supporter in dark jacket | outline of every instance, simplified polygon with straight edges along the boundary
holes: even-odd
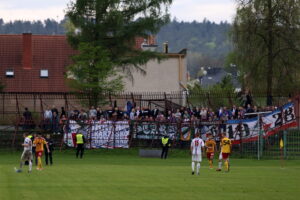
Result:
[[[48,161],[50,161],[50,165],[54,164],[53,163],[53,156],[52,158],[54,147],[54,143],[50,136],[50,134],[47,134],[46,139],[47,144],[48,142],[49,151],[51,152],[48,152],[47,148],[43,148],[45,149],[45,161],[46,165],[48,165]]]

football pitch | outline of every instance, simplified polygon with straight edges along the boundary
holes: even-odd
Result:
[[[265,160],[261,161],[242,159],[231,159],[231,171],[227,173],[208,169],[207,159],[203,160],[199,176],[191,175],[191,162],[187,151],[178,152],[171,152],[170,158],[166,160],[155,158],[139,158],[137,149],[125,150],[96,150],[86,151],[84,159],[75,159],[74,151],[54,152],[54,166],[44,166],[44,171],[37,171],[33,165],[33,173],[27,173],[28,165],[22,173],[15,173],[14,168],[18,163],[21,152],[0,152],[0,200],[7,200],[83,200],[104,200],[108,199],[115,200],[133,200],[178,199],[182,200],[193,199],[220,199],[224,200],[247,199],[281,199],[299,199],[300,193],[300,161],[285,161],[284,168],[280,168],[280,160]],[[217,163],[215,159],[215,167]]]

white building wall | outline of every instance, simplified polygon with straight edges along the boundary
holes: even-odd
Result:
[[[143,75],[139,72],[133,72],[133,82],[127,78],[124,78],[125,87],[123,91],[130,92],[166,92],[166,93],[182,91],[184,86],[185,88],[187,84],[187,66],[186,59],[185,55],[181,54],[176,54],[174,55],[169,55],[169,58],[165,59],[160,62],[155,60],[151,60],[143,67],[146,71],[146,75]]]

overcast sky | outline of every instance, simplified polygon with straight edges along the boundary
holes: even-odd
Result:
[[[0,0],[0,17],[6,22],[13,20],[43,20],[47,18],[51,18],[56,20],[60,20],[63,18],[65,9],[67,4],[71,0]],[[225,21],[231,22],[235,12],[235,5],[234,0],[174,0],[170,10],[172,18],[176,17],[178,20],[189,21],[198,20],[196,21],[201,21],[205,18],[211,21],[218,22],[227,20]]]

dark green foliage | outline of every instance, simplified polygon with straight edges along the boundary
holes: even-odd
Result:
[[[79,54],[73,58],[74,63],[69,69],[70,74],[74,75],[71,86],[77,90],[84,92],[90,95],[90,100],[89,104],[96,106],[99,102],[101,93],[106,92],[116,92],[122,90],[122,83],[120,74],[127,74],[130,78],[133,70],[139,70],[144,73],[144,69],[140,67],[145,64],[151,59],[158,59],[163,58],[157,52],[143,51],[135,47],[135,42],[137,37],[146,37],[149,35],[157,33],[162,25],[166,24],[169,20],[167,9],[172,0],[78,0],[74,2],[71,2],[67,10],[67,17],[70,19],[66,26],[68,30],[67,34],[69,43],[74,49],[79,50]]]
[[[190,103],[194,106],[205,106],[210,107],[216,109],[221,106],[225,106],[230,107],[234,104],[237,105],[241,105],[239,94],[235,92],[235,88],[232,82],[232,80],[231,76],[227,75],[218,83],[214,85],[207,88],[202,88],[200,84],[195,84],[194,87],[190,87],[189,90],[189,103]]]
[[[202,22],[192,21],[194,22],[178,22],[175,18],[173,21],[162,28],[157,36],[157,41],[162,49],[162,44],[167,40],[169,44],[169,52],[178,52],[184,48],[187,48],[189,52],[188,55],[188,68],[190,73],[192,77],[196,77],[197,73],[200,69],[200,67],[224,67],[224,58],[226,57],[227,53],[231,51],[231,43],[228,37],[228,33],[231,27],[230,23],[222,22],[219,24],[205,20]]]
[[[274,0],[241,0],[238,5],[237,14],[235,18],[232,32],[232,36],[234,44],[234,51],[229,60],[237,65],[241,73],[242,79],[244,86],[249,88],[253,91],[262,90],[266,91],[268,96],[271,96],[275,93],[288,94],[300,88],[299,76],[300,42],[300,30],[299,26],[300,16],[300,0],[288,0],[284,1]],[[266,103],[270,104],[273,102],[269,101]]]
[[[87,43],[81,43],[78,48],[80,54],[73,56],[72,61],[73,59],[74,64],[69,67],[69,85],[73,88],[78,91],[83,92],[89,95],[89,102],[86,103],[90,106],[92,105],[96,106],[100,103],[104,101],[104,98],[100,96],[104,92],[112,92],[121,90],[123,86],[121,79],[122,77],[116,73],[114,69],[113,64],[110,60],[110,57],[108,52],[104,50],[99,46],[93,46]]]
[[[52,19],[47,19],[43,21],[37,20],[39,21],[25,21],[17,20],[4,23],[3,19],[0,18],[0,34],[17,34],[28,33],[46,35],[60,35],[65,34],[65,30],[64,25],[66,21],[65,19],[59,22],[56,21]]]
[[[92,44],[96,46],[100,46],[105,50],[109,52],[109,57],[114,66],[120,67],[127,75],[131,75],[132,70],[138,70],[142,72],[146,72],[140,67],[151,59],[158,59],[162,57],[156,52],[142,51],[135,48],[135,41],[136,37],[145,37],[152,34],[156,34],[163,25],[169,22],[169,16],[167,12],[167,8],[172,2],[172,0],[78,0],[75,2],[71,3],[67,11],[67,15],[75,29],[76,30],[69,30],[67,34],[70,43],[76,50],[81,42]]]

